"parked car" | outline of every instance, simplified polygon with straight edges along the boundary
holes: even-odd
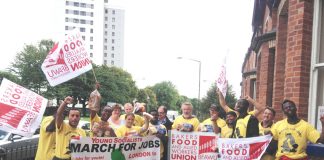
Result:
[[[33,160],[35,157],[37,150],[38,143],[39,137],[39,128],[32,137],[24,137],[20,135],[15,134],[0,130],[0,160]]]

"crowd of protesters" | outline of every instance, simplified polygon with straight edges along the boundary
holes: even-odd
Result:
[[[296,104],[290,100],[283,100],[281,108],[286,118],[275,123],[274,120],[276,112],[272,107],[264,107],[248,96],[243,99],[239,99],[233,109],[227,105],[221,92],[218,91],[220,106],[212,105],[209,107],[210,118],[201,122],[192,114],[193,108],[191,103],[186,102],[181,105],[182,115],[179,116],[172,122],[167,118],[167,106],[160,106],[146,114],[144,104],[136,102],[124,104],[124,110],[125,114],[121,115],[122,111],[121,105],[103,106],[100,112],[100,107],[90,107],[90,122],[91,126],[90,137],[120,137],[156,135],[161,141],[160,151],[161,155],[161,159],[167,159],[168,141],[167,134],[169,130],[175,130],[183,132],[212,132],[219,135],[222,138],[244,138],[253,137],[270,134],[273,138],[262,159],[269,160],[273,159],[286,160],[290,159],[307,160],[306,148],[307,142],[318,143],[324,143],[324,114],[320,118],[322,125],[322,133],[318,132],[313,126],[298,117]],[[67,96],[59,106],[56,115],[44,118],[41,125],[40,136],[36,160],[48,159],[59,160],[64,160],[72,158],[69,151],[69,142],[72,137],[82,137],[86,136],[85,131],[77,127],[80,119],[80,112],[74,109],[70,109],[68,115],[68,122],[63,122],[64,118],[63,113],[67,105],[72,103],[73,99]],[[220,118],[220,108],[225,110],[226,114],[225,119]],[[100,94],[90,100],[95,101],[94,106],[100,101]],[[249,112],[248,109],[250,104],[254,105],[255,109]],[[263,113],[261,122],[256,118]]]

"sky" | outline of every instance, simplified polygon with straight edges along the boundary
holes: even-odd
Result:
[[[125,9],[124,58],[124,69],[131,74],[136,83],[139,88],[143,88],[164,81],[171,81],[176,87],[180,94],[192,98],[198,98],[199,78],[199,63],[189,59],[201,60],[201,82],[200,89],[201,98],[205,96],[207,91],[215,81],[220,67],[226,56],[226,68],[228,83],[232,85],[237,97],[239,97],[241,89],[240,84],[242,75],[241,71],[243,60],[251,41],[252,35],[252,26],[253,0],[160,0],[109,0],[109,6],[113,8]],[[65,10],[59,5],[57,0],[42,0],[16,1],[3,1],[0,13],[0,18],[3,22],[0,31],[0,46],[2,51],[0,61],[0,71],[10,66],[10,63],[14,63],[14,58],[17,53],[21,51],[26,44],[35,44],[43,39],[52,39],[56,40],[60,35],[57,28],[62,27],[63,23],[62,16]],[[176,57],[183,57],[181,60]]]

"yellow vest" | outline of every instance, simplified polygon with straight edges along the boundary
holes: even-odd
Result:
[[[221,130],[221,138],[231,138],[233,132],[233,128],[229,128],[228,125],[226,125],[222,127]]]
[[[251,116],[252,115],[248,115],[243,118],[237,119],[236,125],[234,133],[234,138],[246,138],[247,125],[249,120]]]

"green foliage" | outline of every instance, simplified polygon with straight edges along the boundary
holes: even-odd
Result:
[[[158,107],[155,93],[148,87],[147,87],[143,89],[139,89],[137,96],[137,100],[140,102],[142,102],[146,103],[146,110],[149,111],[153,109],[157,109],[157,107]]]
[[[202,99],[202,102],[200,111],[203,111],[201,115],[202,118],[205,119],[209,117],[209,113],[208,110],[211,105],[211,104],[215,104],[221,108],[219,101],[217,92],[216,91],[216,85],[212,85],[210,89],[207,91],[207,95],[206,97]],[[234,92],[231,85],[229,85],[228,88],[227,93],[225,98],[226,102],[229,107],[234,107],[237,100]],[[225,112],[222,108],[221,110],[221,116],[223,117],[225,114]]]
[[[153,86],[152,89],[156,95],[157,99],[157,103],[159,107],[160,106],[163,105],[168,107],[171,110],[177,110],[177,108],[178,108],[176,104],[177,104],[179,98],[179,94],[174,85],[169,81],[163,81],[165,82],[158,83]]]
[[[9,72],[4,71],[0,71],[0,78],[5,78],[17,84],[20,84],[21,83],[19,78],[15,75]]]

